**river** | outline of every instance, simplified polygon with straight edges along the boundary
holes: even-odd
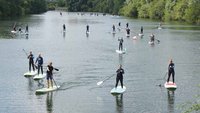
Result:
[[[0,70],[1,74],[0,84],[0,112],[3,113],[179,113],[184,111],[181,105],[189,101],[194,102],[200,91],[199,85],[200,81],[200,26],[189,25],[178,23],[163,23],[163,29],[157,29],[158,21],[134,19],[119,16],[105,15],[94,16],[87,13],[81,16],[76,13],[62,12],[62,17],[59,11],[49,11],[43,14],[33,15],[20,18],[0,21],[0,58],[1,66]],[[62,86],[60,89],[51,93],[40,95],[35,95],[35,90],[46,85],[46,79],[39,81],[35,81],[31,78],[24,77],[23,74],[28,71],[28,59],[23,49],[27,52],[32,51],[36,58],[40,52],[44,59],[44,65],[51,61],[53,62],[53,66],[60,70],[54,73],[54,78],[57,84]],[[110,94],[110,90],[115,86],[115,77],[110,78],[101,85],[97,87],[98,82],[116,73],[120,63],[125,70],[124,79],[124,84],[127,89],[124,94],[115,96]],[[166,79],[165,73],[167,72],[168,64],[170,58],[172,58],[175,64],[175,80],[178,88],[173,92],[169,91],[163,87]],[[29,35],[19,34],[14,34],[10,33],[14,22],[24,30],[27,23],[29,27]],[[126,54],[118,55],[115,51],[118,47],[118,38],[123,36],[124,42],[124,48],[126,48]],[[149,40],[149,36],[152,32],[160,43],[156,42],[153,46],[148,44]],[[132,37],[138,34],[142,25],[144,29],[144,36],[134,41]],[[125,26],[128,22],[131,30],[131,35],[128,39],[125,35]],[[85,32],[87,23],[90,27],[90,34],[87,36]],[[116,27],[116,34],[111,33],[113,23]],[[62,24],[66,24],[66,33],[62,31]],[[121,22],[122,29],[118,31],[118,22]]]

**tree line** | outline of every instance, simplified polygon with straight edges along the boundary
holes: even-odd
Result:
[[[0,17],[3,18],[19,16],[22,16],[28,14],[36,14],[44,12],[47,10],[47,4],[46,0],[0,0]]]
[[[120,15],[139,18],[144,18],[157,19],[161,21],[184,21],[190,23],[196,24],[200,24],[200,0],[0,0],[0,17],[20,16],[22,15],[40,13],[44,12],[49,9],[52,10],[56,8],[57,7],[67,7],[68,11],[73,12],[97,12],[108,13],[116,15]]]
[[[64,6],[68,7],[68,11],[79,11],[100,12],[114,14],[132,17],[140,18],[144,18],[157,19],[161,21],[184,21],[190,23],[196,24],[200,24],[200,0],[58,0],[60,4],[62,2]]]

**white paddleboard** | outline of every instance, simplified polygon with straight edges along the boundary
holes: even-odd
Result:
[[[39,74],[38,76],[38,74],[33,77],[34,80],[38,80],[42,79],[46,77],[46,73],[42,73],[44,74]]]
[[[15,33],[14,34],[18,32],[13,30],[12,29],[11,33]]]
[[[130,34],[126,34],[126,37],[130,37]]]
[[[154,42],[152,41],[147,42],[151,45],[154,45]]]
[[[177,87],[177,85],[171,81],[170,80],[167,84],[167,81],[164,85],[165,88],[171,90],[175,90]]]
[[[162,29],[162,27],[158,27],[158,29]]]
[[[125,54],[126,53],[126,49],[122,50],[117,50],[115,51],[119,54]]]
[[[110,92],[112,94],[121,94],[125,92],[126,91],[126,87],[124,85],[123,88],[121,86],[117,86],[117,88],[114,87]]]
[[[60,86],[52,86],[54,87],[47,88],[47,87],[39,89],[36,90],[36,93],[45,93],[49,92],[54,91],[60,88]]]
[[[88,32],[87,30],[86,34],[90,34],[89,30]]]
[[[135,36],[134,35],[133,40],[137,40],[137,36]]]
[[[33,76],[37,74],[37,71],[33,71],[29,72],[29,71],[25,73],[24,74],[25,77],[29,77]]]
[[[138,35],[141,37],[142,36],[144,36],[144,34],[139,33]]]

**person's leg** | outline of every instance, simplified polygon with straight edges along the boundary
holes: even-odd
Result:
[[[123,75],[120,79],[121,86],[123,89]]]
[[[41,66],[41,72],[43,76],[43,66]]]
[[[116,83],[115,88],[117,88],[119,80],[119,77],[116,78]]]
[[[172,73],[173,84],[175,82],[174,78],[175,74],[174,70]]]
[[[31,62],[29,62],[29,72],[31,72]]]
[[[169,70],[168,75],[167,83],[168,81],[169,83],[171,73]]]

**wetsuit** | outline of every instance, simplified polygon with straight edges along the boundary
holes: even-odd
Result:
[[[113,24],[113,28],[112,26],[113,29],[113,32],[115,32],[115,26]]]
[[[154,35],[149,36],[151,37],[150,40],[152,42],[154,42],[155,38],[154,39]]]
[[[119,21],[118,26],[121,27],[121,23]]]
[[[53,66],[48,65],[47,68],[47,80],[50,80],[48,79],[52,80],[53,78],[53,72],[52,72],[54,68],[53,67]]]
[[[115,89],[118,85],[119,80],[121,84],[122,89],[123,87],[123,78],[124,70],[121,68],[120,68],[115,72],[117,73],[116,82]]]
[[[63,24],[63,29],[65,32],[66,29],[65,24]]]
[[[38,62],[38,76],[40,73],[40,68],[41,70],[41,74],[43,74],[43,59],[41,56],[37,57],[35,64],[36,63]]]
[[[143,27],[141,27],[141,34],[143,34]]]
[[[127,29],[126,32],[127,30],[127,35],[131,34],[130,33],[130,29],[128,27]]]
[[[28,32],[28,24],[26,27],[26,31],[24,32]]]
[[[126,28],[130,27],[129,26],[128,22],[127,24],[126,22]]]
[[[87,25],[86,28],[86,33],[89,32],[89,25]]]
[[[170,77],[172,74],[172,78],[174,84],[174,78],[175,74],[174,67],[175,67],[174,63],[170,63],[168,67],[168,77],[167,82],[169,82]]]
[[[29,71],[31,71],[31,65],[33,69],[33,71],[35,71],[34,62],[34,58],[33,54],[31,54],[28,56],[29,62]]]
[[[119,50],[123,50],[123,39],[121,38],[122,39],[118,39],[119,43]]]

